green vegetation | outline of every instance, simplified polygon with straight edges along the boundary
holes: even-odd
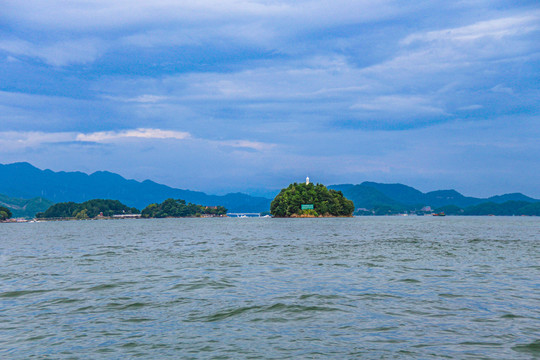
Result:
[[[89,175],[79,172],[54,172],[50,170],[41,170],[27,163],[16,163],[7,165],[0,164],[0,192],[8,195],[27,198],[41,196],[59,202],[66,202],[71,201],[79,203],[92,199],[116,199],[127,205],[142,209],[149,204],[162,201],[167,198],[182,199],[195,204],[208,205],[222,205],[232,212],[246,212],[255,213],[269,210],[271,199],[252,196],[240,193],[233,193],[221,196],[204,194],[205,192],[176,189],[148,180],[141,182],[126,179],[119,175],[105,171],[99,171]],[[30,217],[34,217],[36,212],[44,212],[50,205],[31,213]]]
[[[380,204],[382,205],[378,205],[373,208],[373,215],[388,215],[401,214],[405,212],[406,212],[406,208],[402,206],[396,205],[384,205]]]
[[[353,202],[345,198],[341,191],[329,190],[322,184],[313,184],[295,183],[280,191],[280,193],[272,201],[270,210],[272,215],[276,217],[306,217],[329,216],[351,216],[354,210],[354,206]],[[313,209],[301,210],[302,204],[313,204]]]
[[[447,205],[435,209],[434,212],[437,213],[443,213],[447,215],[462,215],[464,214],[464,210],[461,208],[455,205]]]
[[[365,182],[359,185],[352,185],[348,184],[331,186],[332,189],[341,190],[345,196],[353,201],[355,205],[355,210],[354,214],[362,216],[381,215],[416,214],[421,215],[435,213],[444,213],[448,215],[484,215],[517,216],[523,215],[540,216],[540,201],[534,199],[519,193],[496,196],[486,199],[466,197],[453,190],[435,191],[425,194],[415,189],[399,184],[382,184]],[[426,209],[429,204],[430,208]]]
[[[93,199],[80,204],[72,202],[66,202],[54,204],[44,212],[36,214],[36,218],[70,218],[85,219],[94,218],[102,213],[105,217],[122,214],[137,214],[140,212],[135,208],[131,208],[123,204],[119,200],[97,199]]]
[[[0,220],[6,220],[12,217],[12,212],[6,207],[0,206]]]
[[[447,215],[463,215],[480,216],[485,215],[508,216],[519,216],[523,215],[534,216],[540,216],[540,202],[533,203],[525,201],[509,201],[502,203],[487,202],[476,205],[463,208],[455,205],[448,205],[436,208],[432,211],[426,212],[420,210],[420,206],[408,206],[410,207],[391,205],[377,205],[369,209],[362,208],[356,209],[355,214],[363,216],[370,215],[394,215],[406,213],[419,214],[428,213],[444,213]]]
[[[142,217],[147,218],[185,217],[215,216],[225,215],[227,213],[227,209],[222,206],[203,206],[190,203],[186,204],[186,200],[174,199],[170,198],[159,204],[154,203],[147,206],[141,213]]]
[[[540,202],[532,203],[524,201],[508,201],[501,204],[490,202],[484,203],[464,209],[464,215],[503,215],[501,216],[523,215],[540,216]]]
[[[530,203],[520,208],[519,207],[520,214],[518,215],[538,216],[540,216],[540,203]]]
[[[50,207],[54,203],[52,201],[39,197],[28,199],[16,198],[10,197],[6,195],[0,194],[0,206],[7,208],[11,211],[12,217],[21,218],[34,218],[36,213],[44,211]]]
[[[370,182],[365,182],[358,185],[346,184],[329,186],[332,189],[341,190],[346,197],[354,202],[356,210],[354,215],[394,215],[406,213],[415,214],[428,214],[432,212],[439,213],[443,212],[447,215],[533,215],[538,214],[538,205],[540,201],[518,193],[495,196],[485,199],[465,196],[454,190],[440,190],[424,193],[406,185],[398,184],[385,184]],[[433,210],[425,211],[424,206],[430,206]]]

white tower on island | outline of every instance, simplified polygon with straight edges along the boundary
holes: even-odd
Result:
[[[306,177],[306,185],[310,184],[309,183],[309,177]]]

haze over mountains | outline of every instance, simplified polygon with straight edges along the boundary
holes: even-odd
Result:
[[[197,191],[177,189],[148,180],[142,181],[128,180],[117,174],[104,171],[96,172],[90,175],[80,172],[56,172],[49,170],[41,170],[28,163],[15,163],[4,165],[0,164],[0,194],[4,194],[4,204],[18,206],[20,211],[27,202],[20,199],[33,199],[31,210],[37,204],[43,206],[50,204],[46,199],[55,202],[82,202],[93,199],[111,199],[118,200],[129,206],[141,209],[152,203],[158,203],[168,198],[182,199],[192,203],[209,206],[218,205],[224,206],[231,212],[264,212],[269,210],[271,199],[239,193],[233,193],[222,196],[210,195]],[[454,190],[441,190],[424,193],[409,186],[398,184],[384,184],[372,182],[364,182],[358,185],[348,184],[332,185],[328,188],[342,191],[345,196],[354,202],[356,208],[372,209],[376,207],[387,206],[396,209],[404,209],[419,208],[426,205],[436,208],[452,205],[463,208],[489,202],[500,204],[512,201],[535,203],[540,201],[518,193],[500,195],[485,199],[465,196]]]

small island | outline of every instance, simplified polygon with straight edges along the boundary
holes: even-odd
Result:
[[[169,198],[160,204],[154,203],[149,205],[144,209],[142,210],[141,214],[143,218],[156,218],[179,217],[217,217],[226,216],[227,212],[226,208],[222,206],[206,206],[189,203],[186,204],[186,201],[181,199],[175,199]]]
[[[51,206],[44,212],[37,213],[36,218],[40,220],[78,220],[101,219],[145,218],[193,217],[217,217],[226,216],[228,210],[221,206],[206,206],[188,203],[184,200],[171,198],[166,200],[159,204],[155,203],[149,205],[141,211],[133,207],[126,206],[118,200],[100,199],[89,200],[83,203],[67,202],[58,203]],[[1,209],[0,214],[1,218],[11,216],[11,213],[7,213]]]
[[[331,190],[327,189],[325,185],[309,183],[309,177],[305,183],[294,183],[281,190],[271,203],[270,209],[272,216],[277,217],[351,217],[354,210],[354,205],[352,201],[345,198],[341,191]]]
[[[82,203],[66,202],[57,203],[49,207],[45,212],[36,213],[36,219],[71,219],[84,220],[98,218],[108,218],[116,216],[135,215],[140,213],[139,210],[133,207],[129,207],[117,200],[103,199],[94,199]]]

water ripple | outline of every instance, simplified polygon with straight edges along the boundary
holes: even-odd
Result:
[[[132,359],[201,359],[344,359],[355,358],[378,359],[540,359],[540,341],[538,335],[540,292],[540,221],[535,218],[411,218],[376,217],[345,219],[161,219],[142,221],[51,222],[7,227],[0,243],[0,357],[8,359]]]

